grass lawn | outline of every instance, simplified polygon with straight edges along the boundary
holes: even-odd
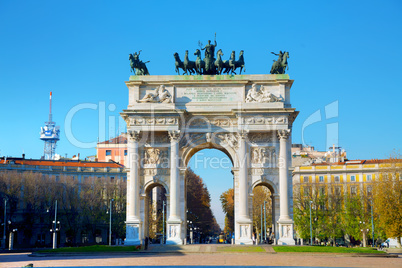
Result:
[[[253,252],[264,252],[266,251],[262,248],[257,246],[232,246],[228,247],[217,247],[217,252],[246,252],[244,253]]]
[[[362,247],[354,248],[336,247],[326,246],[274,246],[273,249],[277,252],[315,252],[336,253],[368,253],[381,254],[385,254],[385,252],[381,251],[377,251],[376,248],[364,248]]]
[[[74,247],[65,247],[54,249],[46,250],[42,250],[38,252],[40,253],[75,253],[96,252],[126,252],[139,251],[136,246],[117,246],[97,245],[93,245],[95,246]]]

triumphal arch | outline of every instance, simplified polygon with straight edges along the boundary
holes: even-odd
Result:
[[[129,90],[129,105],[121,114],[127,123],[129,163],[128,167],[127,194],[126,245],[138,245],[147,234],[148,223],[145,210],[148,190],[156,185],[165,188],[167,200],[166,244],[183,244],[186,234],[186,184],[184,175],[189,160],[197,151],[207,148],[215,148],[226,153],[233,163],[233,170],[235,197],[235,244],[252,244],[252,189],[258,185],[268,186],[273,196],[273,212],[275,237],[278,244],[294,244],[293,236],[291,162],[291,145],[292,125],[298,113],[291,105],[290,92],[293,81],[287,74],[272,74],[268,75],[204,75],[182,76],[176,75],[166,76],[134,75],[126,83]]]

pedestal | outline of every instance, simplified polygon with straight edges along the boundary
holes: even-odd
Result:
[[[290,221],[278,221],[279,236],[278,245],[295,245],[295,241],[293,238],[293,230],[294,224],[292,220],[288,220]]]
[[[140,232],[141,234],[141,224],[139,223],[126,223],[126,238],[124,244],[125,245],[141,245]]]
[[[181,227],[181,222],[168,222],[167,225],[167,237],[166,244],[171,245],[182,245],[183,243],[182,239],[181,238],[181,231],[180,233]]]

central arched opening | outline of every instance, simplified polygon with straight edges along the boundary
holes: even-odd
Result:
[[[270,244],[274,243],[275,235],[274,225],[275,215],[274,211],[275,207],[274,194],[273,196],[274,191],[273,187],[267,183],[259,183],[254,186],[252,193],[252,205],[253,234],[252,238],[254,243]]]
[[[148,237],[150,243],[163,243],[163,239],[165,232],[165,228],[164,224],[166,220],[166,191],[163,185],[158,183],[154,183],[145,188],[144,205],[145,203],[144,210],[145,231],[144,233],[145,237]]]
[[[195,243],[224,243],[229,242],[234,232],[234,218],[233,177],[232,170],[233,164],[229,153],[223,148],[216,149],[201,146],[192,149],[187,159],[186,184],[186,240],[188,244]],[[224,209],[221,201],[225,203]]]

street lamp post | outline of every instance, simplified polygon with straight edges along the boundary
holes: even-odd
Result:
[[[312,201],[309,202],[310,206],[310,241],[311,245],[313,245],[312,230],[312,222],[311,211]]]
[[[374,247],[374,229],[373,214],[373,203],[371,198],[371,215],[372,231],[372,247]]]
[[[4,221],[3,225],[4,223],[3,238],[3,247],[5,250],[6,246],[6,219],[7,213],[6,215],[7,205],[7,199],[4,199]]]
[[[261,205],[261,231],[260,238],[260,242],[262,245],[263,233],[263,205]]]
[[[57,247],[57,231],[59,231],[58,227],[57,229],[57,224],[59,224],[61,223],[57,221],[57,199],[55,202],[55,217],[53,223],[53,231],[51,228],[51,230],[53,233],[53,249],[56,249]]]
[[[109,209],[110,213],[109,218],[109,246],[111,246],[112,230],[112,202],[115,200],[113,199],[110,200],[110,205]]]
[[[267,235],[266,220],[266,201],[264,201],[264,241],[267,241]]]
[[[163,219],[162,223],[163,231],[162,240],[162,244],[164,244],[165,236],[165,202],[163,199],[163,205],[162,209]]]

